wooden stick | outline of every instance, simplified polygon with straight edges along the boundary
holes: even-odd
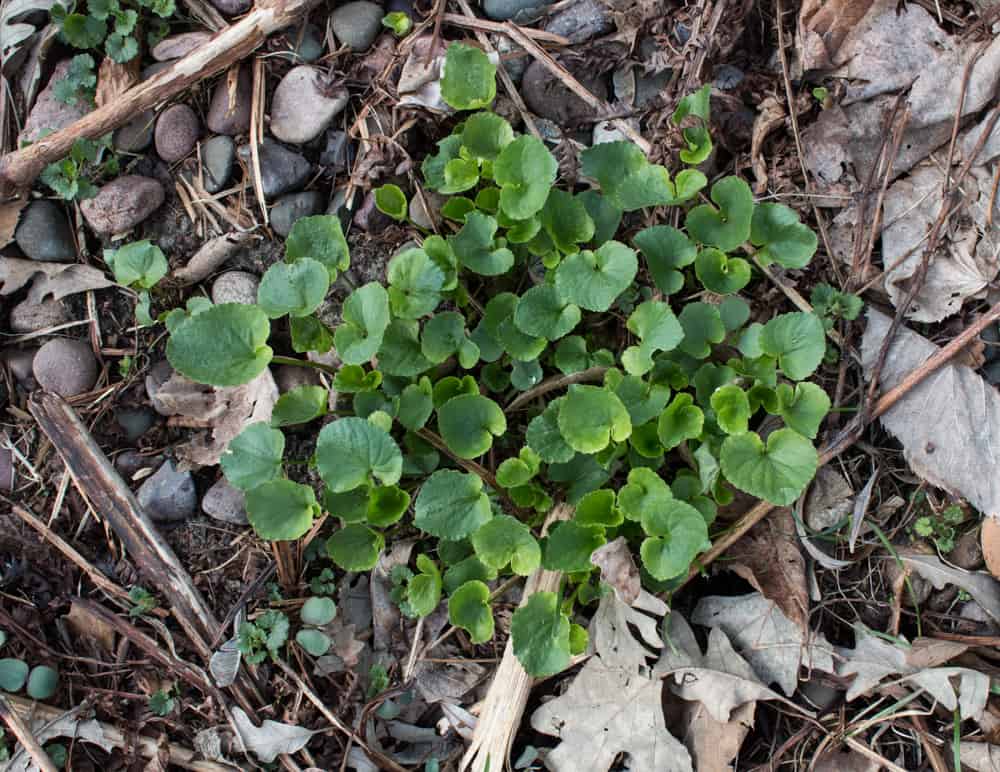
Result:
[[[59,772],[49,756],[34,737],[30,730],[21,717],[13,708],[6,696],[0,693],[0,715],[25,752],[30,756],[35,765],[43,772]]]
[[[505,22],[499,22],[452,13],[444,13],[442,17],[443,22],[462,28],[481,30],[508,35],[511,26],[515,26],[524,35],[532,39],[561,46],[570,46],[570,41],[565,37],[557,34],[518,25],[509,25]]]
[[[601,366],[596,366],[568,375],[554,376],[544,380],[533,388],[519,395],[506,406],[505,411],[514,411],[536,398],[552,391],[561,389],[573,384],[602,380],[608,368]]]
[[[15,189],[30,185],[46,165],[67,156],[74,142],[80,137],[97,138],[125,123],[137,114],[169,99],[193,84],[224,70],[233,63],[244,59],[265,41],[268,35],[293,24],[316,4],[318,0],[258,0],[254,9],[236,23],[220,31],[208,42],[154,76],[133,86],[118,99],[89,113],[72,124],[41,139],[22,149],[9,153],[0,160],[0,184]]]

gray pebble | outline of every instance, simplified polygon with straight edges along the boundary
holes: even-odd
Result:
[[[3,360],[16,380],[27,389],[34,388],[33,362],[38,349],[13,349],[4,352]]]
[[[237,525],[248,525],[248,520],[245,505],[245,494],[240,490],[230,485],[225,478],[220,478],[205,494],[201,503],[201,508],[204,513],[217,520]]]
[[[270,211],[270,223],[274,231],[283,237],[287,237],[296,221],[303,217],[319,214],[323,211],[325,204],[325,197],[316,191],[289,194],[279,198]]]
[[[346,193],[343,188],[336,189],[327,208],[326,214],[336,215],[340,219],[343,230],[346,232],[351,221],[352,215],[352,209],[347,206]],[[356,196],[355,201],[358,201]]]
[[[194,31],[169,36],[158,43],[151,51],[153,58],[160,62],[165,62],[183,57],[207,43],[213,37],[210,33],[202,31]]]
[[[147,395],[154,409],[160,414],[166,416],[170,416],[174,413],[157,399],[157,394],[162,386],[173,376],[173,369],[167,360],[163,359],[153,365],[146,376],[144,383]]]
[[[166,460],[155,473],[144,481],[138,490],[137,497],[140,505],[148,516],[154,521],[163,522],[175,522],[185,520],[193,515],[197,509],[198,501],[194,480],[190,472],[179,472],[173,460]]]
[[[483,0],[482,5],[487,16],[494,20],[501,21],[516,18],[520,21],[525,21],[537,16],[543,9],[552,4],[551,0]]]
[[[252,78],[248,68],[240,67],[233,103],[230,105],[228,83],[229,77],[228,73],[218,80],[215,86],[206,119],[206,124],[212,133],[232,136],[247,132],[249,128],[252,98]]]
[[[120,408],[114,412],[116,421],[123,431],[127,442],[134,442],[151,428],[156,423],[156,414],[148,408],[141,407],[139,408]]]
[[[266,139],[259,145],[259,155],[261,170],[261,180],[264,196],[270,199],[301,188],[309,178],[312,170],[311,164],[302,156],[276,142]],[[248,165],[253,172],[249,145],[244,145],[237,150],[239,155]]]
[[[249,10],[252,5],[252,0],[211,0],[212,4],[223,14],[229,16],[234,16],[244,13]]]
[[[983,370],[983,376],[987,382],[995,386],[1000,384],[1000,360],[989,363]]]
[[[210,139],[202,144],[201,153],[203,176],[203,184],[206,191],[213,194],[225,188],[229,181],[232,174],[236,158],[236,145],[230,136],[220,135]]]
[[[643,107],[659,96],[660,92],[666,87],[672,76],[672,70],[668,69],[656,73],[645,75],[639,75],[636,82],[635,99],[634,105],[639,108]]]
[[[153,139],[156,122],[156,112],[151,109],[144,111],[127,123],[116,130],[113,135],[113,144],[118,151],[129,153],[138,153],[148,148]]]
[[[743,71],[732,65],[725,64],[718,67],[715,72],[715,78],[713,84],[718,88],[722,90],[731,90],[741,83],[745,77]]]
[[[325,148],[320,157],[320,163],[336,174],[347,170],[354,157],[354,149],[348,138],[346,132],[336,129],[332,129],[327,132]]]
[[[615,29],[614,21],[609,6],[599,0],[581,0],[551,17],[544,27],[545,31],[565,37],[573,44],[582,43],[600,35],[608,34]]]
[[[169,164],[180,160],[187,156],[194,148],[200,135],[200,123],[197,116],[189,106],[182,104],[175,104],[163,111],[157,122],[155,132],[155,145],[158,155]]]
[[[331,16],[331,23],[337,39],[342,45],[346,45],[354,51],[362,51],[369,48],[382,28],[381,21],[385,13],[381,6],[367,0],[356,0],[340,6],[334,10]]]
[[[98,375],[98,366],[90,345],[79,339],[56,338],[47,342],[38,350],[33,363],[33,374],[40,387],[45,390],[67,398],[92,390]]]
[[[5,447],[0,447],[0,492],[12,492],[14,485],[14,477],[13,456],[11,450]]]
[[[76,248],[71,229],[63,209],[52,201],[40,199],[31,202],[22,212],[14,236],[17,244],[27,257],[36,260],[50,262],[73,261],[76,256]]]
[[[311,141],[321,134],[346,105],[348,100],[348,92],[342,87],[335,87],[326,80],[318,69],[307,65],[301,65],[290,70],[282,79],[273,93],[270,114],[270,133],[278,139],[293,144],[301,144]]]
[[[984,355],[986,362],[992,362],[1000,360],[1000,325],[995,323],[986,327],[982,332],[980,336],[985,345],[984,350]]]
[[[151,469],[157,467],[162,463],[163,459],[162,455],[145,455],[135,450],[129,449],[119,454],[115,459],[115,466],[119,473],[128,480],[132,480],[138,471],[145,469]]]
[[[306,23],[304,31],[301,27],[289,28],[284,36],[293,55],[283,57],[293,61],[309,63],[316,61],[323,55],[325,45],[324,34],[317,26],[311,23]]]
[[[106,236],[130,230],[143,221],[163,203],[165,195],[163,187],[157,180],[137,175],[125,175],[115,179],[101,188],[95,197],[84,201],[79,205],[85,218],[92,229],[100,235]]]
[[[9,323],[12,332],[25,333],[39,331],[68,322],[70,318],[62,302],[53,298],[38,303],[34,303],[27,299],[19,303],[11,310]]]
[[[216,278],[212,285],[211,292],[212,301],[216,304],[231,303],[240,303],[250,305],[256,304],[259,280],[255,275],[242,271],[229,271]]]
[[[560,126],[594,120],[594,112],[581,98],[571,91],[539,61],[534,61],[526,70],[522,83],[522,95],[529,108],[538,115],[553,121]],[[608,88],[604,80],[589,73],[574,73],[578,80],[599,99],[606,100],[608,95]]]

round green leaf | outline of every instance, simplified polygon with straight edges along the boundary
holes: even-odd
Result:
[[[426,156],[421,166],[421,170],[428,186],[439,191],[446,185],[444,174],[445,168],[449,161],[459,157],[462,145],[461,135],[451,135],[437,142],[438,153]]]
[[[559,523],[552,528],[546,540],[543,564],[546,569],[567,572],[590,571],[593,567],[590,561],[590,557],[594,550],[605,544],[604,526],[584,524],[577,520],[570,520]]]
[[[628,412],[633,427],[644,424],[656,418],[666,406],[670,396],[670,389],[665,385],[647,382],[636,376],[622,376],[619,370],[609,369],[605,378],[605,385],[613,390]]]
[[[319,353],[325,353],[333,347],[333,334],[320,320],[313,316],[293,317],[289,319],[292,347],[298,354],[312,351]]]
[[[502,410],[492,399],[479,395],[461,395],[451,399],[440,407],[438,414],[438,423],[441,435],[448,447],[460,458],[470,459],[478,457],[490,449],[494,436],[500,437],[506,432],[507,422]]]
[[[330,283],[335,280],[338,272],[347,270],[350,265],[349,249],[339,218],[335,215],[316,215],[301,218],[295,221],[286,240],[285,247],[286,260],[291,263],[304,258],[311,258],[321,263],[327,268]]]
[[[371,392],[378,388],[382,381],[382,374],[378,370],[366,371],[361,365],[341,365],[334,377],[334,390],[340,393],[348,393]]]
[[[307,599],[300,610],[300,618],[303,623],[316,626],[322,626],[328,624],[335,618],[337,610],[335,602],[329,598],[325,597],[314,596]]]
[[[431,368],[433,364],[423,356],[419,335],[420,329],[416,321],[400,319],[393,319],[386,329],[378,353],[378,368],[387,375],[406,377],[417,375]]]
[[[515,220],[526,220],[543,208],[556,177],[558,169],[557,161],[540,140],[530,135],[524,135],[509,143],[498,156],[493,166],[494,180],[501,188],[500,205],[505,214]]]
[[[678,292],[684,285],[684,276],[681,269],[693,263],[697,256],[697,247],[684,233],[670,226],[659,225],[647,228],[636,234],[633,241],[645,257],[649,271],[656,285],[664,294],[668,295]]]
[[[174,369],[194,381],[217,386],[237,386],[251,381],[265,369],[271,360],[273,351],[266,343],[270,333],[270,323],[265,313],[259,307],[235,303],[228,303],[215,306],[187,318],[172,331],[166,347],[167,358]]]
[[[358,524],[347,525],[335,532],[327,539],[326,546],[328,555],[338,566],[346,571],[368,571],[375,566],[384,547],[384,538],[382,534],[366,526]]]
[[[282,459],[285,445],[284,433],[270,427],[266,422],[256,422],[249,425],[230,442],[220,461],[220,465],[227,480],[232,486],[245,491],[277,477],[281,474]]]
[[[104,258],[114,274],[116,282],[121,285],[143,289],[149,289],[159,282],[166,274],[169,268],[166,258],[160,248],[154,245],[148,239],[128,244],[118,249],[104,251]]]
[[[691,237],[700,243],[717,247],[724,252],[734,251],[749,239],[751,222],[754,207],[753,196],[748,184],[739,177],[729,176],[722,179],[713,185],[711,192],[711,199],[716,205],[703,204],[695,207],[688,212],[685,223],[687,230]]]
[[[697,359],[705,359],[711,352],[711,346],[722,342],[725,338],[726,331],[718,307],[706,303],[696,302],[685,304],[678,319],[684,331],[684,337],[679,346],[682,351]]]
[[[671,450],[687,439],[694,439],[700,436],[702,432],[704,417],[701,409],[693,404],[694,400],[689,393],[677,394],[658,420],[657,431],[660,442],[665,450]]]
[[[397,420],[409,431],[417,431],[423,427],[433,412],[434,405],[430,392],[430,382],[425,376],[420,384],[409,384],[400,394]]]
[[[246,492],[246,507],[248,519],[254,530],[261,539],[272,541],[288,541],[300,538],[311,528],[314,517],[319,514],[320,510],[313,491],[310,487],[285,479],[274,479],[256,486]]]
[[[32,699],[41,701],[50,699],[57,692],[59,679],[58,671],[48,666],[40,665],[32,669],[28,678],[26,692]]]
[[[21,660],[12,658],[0,659],[0,689],[7,692],[18,692],[24,685],[28,676],[29,670],[28,665]]]
[[[367,511],[367,519],[370,524],[381,527],[386,527],[399,521],[408,508],[411,500],[410,494],[395,485],[374,488],[370,494]]]
[[[761,349],[764,353],[777,358],[779,366],[788,378],[798,381],[809,377],[817,368],[822,361],[826,348],[825,334],[822,322],[815,314],[800,312],[781,314],[765,324],[759,339]]]
[[[594,237],[595,225],[582,200],[569,192],[554,187],[549,193],[540,215],[541,224],[557,248],[566,253],[577,252],[578,244],[590,241]]]
[[[321,631],[313,629],[302,629],[297,632],[295,640],[309,655],[316,657],[320,657],[327,653],[332,646],[332,642],[328,635]]]
[[[421,337],[421,350],[424,356],[432,363],[439,364],[458,352],[468,340],[465,328],[465,319],[459,312],[449,311],[434,315],[424,325]]]
[[[441,300],[441,293],[445,284],[445,273],[432,259],[424,249],[410,248],[398,253],[390,260],[387,270],[387,277],[389,285],[388,294],[393,316],[404,319],[417,319],[434,311]]]
[[[482,480],[477,475],[451,470],[437,470],[423,484],[415,502],[414,523],[418,528],[439,538],[455,540],[469,536],[490,519],[492,515],[489,499],[483,488]]]
[[[574,384],[569,387],[567,395],[562,399],[557,418],[559,431],[569,446],[578,452],[590,454],[603,450],[611,441],[620,442],[628,438],[632,427],[629,415],[621,400],[607,388]]]
[[[482,526],[470,537],[478,559],[499,571],[509,564],[514,573],[523,576],[528,576],[537,569],[541,560],[541,549],[527,525],[509,515],[499,515]]]
[[[657,421],[651,420],[641,425],[634,425],[633,432],[629,440],[630,447],[643,459],[662,459],[665,450],[659,440]]]
[[[539,472],[541,459],[529,446],[521,449],[519,457],[506,459],[497,469],[497,481],[504,487],[509,488],[518,487],[526,484]]]
[[[496,276],[506,273],[514,264],[514,254],[505,247],[495,248],[494,237],[498,227],[496,219],[477,211],[469,213],[461,230],[455,236],[448,238],[453,250],[462,265],[475,273],[486,276]]]
[[[623,213],[621,209],[613,204],[596,190],[589,190],[576,195],[583,204],[595,225],[593,240],[594,245],[598,247],[613,237],[617,231],[621,221]]]
[[[584,150],[581,154],[581,169],[584,175],[595,179],[600,183],[602,192],[613,205],[625,211],[632,211],[645,207],[672,203],[675,199],[675,189],[665,168],[649,164],[643,151],[632,143],[625,140],[598,144]]]
[[[710,133],[705,126],[694,126],[682,129],[682,134],[686,146],[680,151],[679,156],[684,163],[695,165],[700,164],[706,160],[711,153],[712,145]]]
[[[750,404],[746,393],[738,385],[730,384],[717,388],[711,396],[710,403],[712,408],[716,415],[716,420],[720,428],[728,434],[738,434],[747,431],[750,414]]]
[[[320,476],[334,493],[343,493],[369,483],[373,475],[384,485],[395,485],[401,477],[402,465],[402,455],[398,446],[388,433],[359,417],[345,417],[326,425],[319,433],[316,449],[316,463]]]
[[[481,49],[460,43],[452,43],[447,50],[441,81],[441,96],[448,105],[457,110],[478,110],[491,104],[496,95],[496,67]]]
[[[448,195],[469,190],[476,186],[480,179],[478,162],[464,158],[455,158],[446,163],[444,169],[444,176],[445,184],[440,188],[440,192]]]
[[[511,622],[511,634],[513,651],[528,674],[536,678],[553,675],[565,669],[570,664],[570,623],[568,617],[561,610],[558,597],[554,592],[535,592],[526,603],[514,612]]]
[[[442,579],[436,564],[428,557],[422,554],[417,557],[417,566],[420,572],[409,580],[406,590],[406,597],[404,610],[410,617],[425,617],[432,613],[440,603],[442,587]]]
[[[361,365],[369,361],[378,351],[382,343],[385,332],[390,323],[389,298],[385,289],[379,282],[370,282],[351,293],[344,302],[342,308],[343,323],[336,328],[334,339],[338,354],[345,364]]]
[[[723,299],[719,306],[720,316],[727,332],[734,332],[743,326],[749,319],[751,310],[749,304],[740,297],[730,296]]]
[[[817,250],[818,242],[816,234],[800,221],[797,213],[785,205],[774,203],[763,203],[755,207],[751,224],[750,241],[758,248],[757,255],[765,265],[775,262],[786,268],[802,268],[807,265]]]
[[[637,306],[627,321],[627,328],[641,340],[640,345],[626,348],[622,355],[622,364],[630,375],[643,375],[653,368],[653,355],[658,351],[670,351],[677,347],[684,338],[683,328],[668,304],[661,301],[647,301]]]
[[[346,493],[334,493],[325,488],[323,495],[323,508],[332,515],[339,518],[343,523],[359,523],[367,521],[370,495],[370,489],[366,487],[360,487]]]
[[[634,251],[617,241],[608,241],[595,252],[587,250],[569,256],[560,263],[555,273],[555,285],[560,297],[589,311],[607,311],[618,296],[630,286],[638,270],[637,258]]]
[[[573,459],[575,452],[567,443],[560,431],[558,421],[559,410],[563,402],[563,397],[550,402],[542,413],[531,420],[526,431],[526,440],[531,449],[537,453],[541,460],[547,463],[564,463]]]
[[[831,406],[830,398],[822,388],[815,384],[804,382],[795,385],[794,389],[788,384],[779,384],[776,391],[778,410],[788,427],[809,438],[815,439],[823,419],[829,411]]]
[[[616,506],[616,496],[614,491],[607,489],[600,489],[591,492],[582,497],[577,504],[573,518],[579,523],[586,526],[599,526],[603,528],[615,527],[622,524],[624,520],[623,513]]]
[[[375,204],[379,211],[398,221],[404,221],[407,217],[408,206],[406,196],[398,186],[393,184],[387,184],[375,189],[374,194]]]
[[[729,258],[718,249],[706,247],[699,252],[695,262],[695,271],[699,280],[709,291],[722,295],[731,294],[739,291],[749,283],[751,276],[751,271],[749,263],[741,258]]]
[[[480,395],[479,387],[475,378],[467,375],[460,378],[453,376],[446,376],[435,383],[432,390],[432,400],[435,408],[439,408],[456,396],[463,395]]]
[[[555,287],[549,284],[542,284],[530,288],[519,300],[514,317],[514,325],[527,335],[542,337],[548,340],[556,340],[565,336],[578,324],[581,318],[580,308],[571,303],[561,300]]]
[[[329,285],[329,275],[325,266],[312,258],[303,258],[292,263],[281,261],[274,264],[265,272],[258,289],[258,304],[271,319],[278,318],[287,314],[294,317],[301,317],[310,315],[319,307],[326,295]]]
[[[792,429],[784,428],[776,431],[769,435],[766,445],[756,433],[750,432],[728,437],[722,445],[720,459],[722,470],[727,480],[741,490],[779,506],[789,506],[802,494],[817,469],[817,453],[812,443]]]
[[[666,505],[645,511],[641,519],[643,528],[648,536],[640,545],[640,554],[645,568],[656,580],[665,581],[686,573],[698,553],[710,546],[706,522],[700,511],[688,503],[672,498]]]
[[[483,563],[474,554],[450,566],[443,576],[443,588],[450,595],[466,582],[474,580],[483,582],[491,581],[497,577],[497,571]]]
[[[641,520],[645,513],[665,508],[673,498],[670,488],[662,478],[653,470],[642,467],[631,468],[626,483],[618,492],[618,506],[625,518],[634,521]]]
[[[465,122],[461,135],[463,147],[474,157],[491,161],[495,160],[500,153],[514,138],[514,133],[510,124],[501,116],[488,112],[478,112],[469,117]]]
[[[485,643],[494,636],[494,621],[491,607],[489,602],[490,590],[482,581],[472,580],[464,583],[452,593],[448,603],[449,620],[454,626],[462,628],[468,632],[473,643]]]
[[[307,423],[321,416],[325,415],[329,393],[324,387],[307,385],[292,389],[279,397],[272,411],[271,426],[280,427]]]

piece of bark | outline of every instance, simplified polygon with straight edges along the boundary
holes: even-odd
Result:
[[[251,239],[250,234],[246,233],[231,232],[207,241],[188,261],[186,265],[173,273],[173,278],[183,284],[193,284],[205,279],[220,267],[243,246]]]
[[[75,140],[82,137],[95,138],[106,134],[142,112],[165,101],[197,82],[222,71],[235,62],[245,59],[272,33],[291,26],[316,4],[318,0],[259,0],[255,8],[238,22],[219,31],[208,43],[147,80],[140,82],[124,93],[120,99],[95,110],[70,125],[43,138],[22,149],[9,153],[0,160],[0,185],[14,189],[25,187],[33,181],[45,166],[68,155]]]

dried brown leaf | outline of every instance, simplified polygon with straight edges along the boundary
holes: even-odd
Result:
[[[602,546],[594,551],[591,556],[591,563],[601,570],[601,580],[613,588],[619,599],[627,605],[632,606],[640,594],[641,587],[640,574],[632,556],[632,552],[623,536],[617,538],[613,541]]]
[[[13,240],[20,213],[27,203],[27,198],[21,198],[0,204],[0,247],[4,247]]]
[[[115,647],[115,630],[101,618],[95,615],[86,607],[75,603],[71,603],[70,611],[62,618],[74,633],[82,639],[93,639],[105,653],[109,654],[113,652]]]
[[[983,520],[980,536],[983,557],[987,567],[992,575],[996,578],[1000,578],[1000,520],[995,516],[989,516]]]
[[[960,742],[960,759],[963,766],[967,766],[976,772],[1000,772],[1000,746],[986,743],[972,742]]]
[[[30,303],[37,304],[50,297],[58,300],[71,294],[113,286],[114,282],[110,280],[98,269],[88,265],[45,262],[0,256],[0,295],[10,295],[32,282],[27,298]]]
[[[140,57],[135,57],[126,63],[117,63],[110,57],[104,57],[99,68],[95,99],[98,108],[118,101],[121,97],[132,85],[138,81]]]
[[[676,700],[671,701],[673,707],[681,709],[679,717],[673,722],[668,718],[668,726],[687,748],[692,757],[697,772],[729,772],[733,769],[732,762],[738,754],[744,740],[754,725],[756,702],[746,702],[733,710],[727,722],[721,722],[715,719],[705,705],[697,701],[691,702]]]
[[[845,40],[871,8],[874,0],[804,0],[800,9],[798,24],[797,46],[803,69],[807,70],[831,68],[839,59],[839,51]]]

